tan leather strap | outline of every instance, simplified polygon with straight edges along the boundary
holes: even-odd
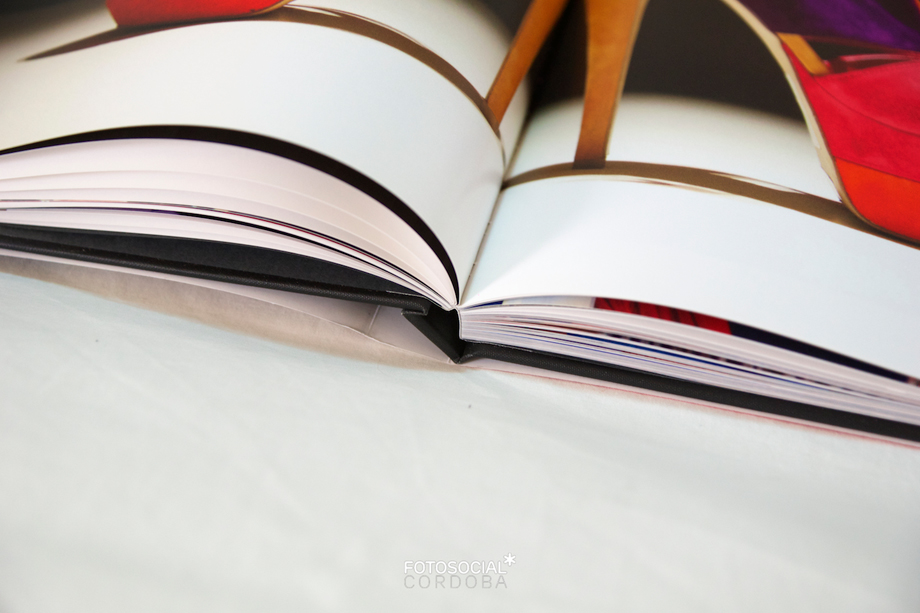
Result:
[[[514,95],[530,68],[537,55],[567,4],[569,0],[533,0],[528,9],[507,55],[491,87],[486,99],[488,105],[496,119],[500,123]]]
[[[580,134],[574,162],[574,168],[603,168],[617,105],[621,96],[631,54],[647,0],[585,0],[588,38],[588,60],[584,107]]]
[[[820,75],[829,74],[830,70],[810,45],[801,35],[782,33],[777,33],[777,37],[789,48],[810,74],[815,75]]]

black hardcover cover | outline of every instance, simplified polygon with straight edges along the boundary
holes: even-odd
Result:
[[[403,287],[369,274],[318,259],[261,248],[195,239],[173,238],[106,232],[65,230],[5,224],[0,224],[0,248],[110,265],[274,289],[400,308],[425,315],[431,305],[429,300]]]

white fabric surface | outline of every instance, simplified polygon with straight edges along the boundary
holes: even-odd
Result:
[[[425,611],[452,610],[499,611],[916,611],[920,606],[920,448],[634,394],[503,373],[449,367],[420,359],[408,368],[390,354],[344,350],[317,341],[314,349],[287,345],[112,301],[73,289],[0,272],[0,611]],[[517,558],[505,576],[507,589],[406,589],[405,560],[498,560],[510,552]]]

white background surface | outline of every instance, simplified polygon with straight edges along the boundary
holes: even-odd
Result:
[[[916,611],[920,605],[920,449],[633,394],[506,374],[447,367],[419,361],[408,369],[401,358],[346,348],[339,351],[306,334],[299,346],[286,345],[119,303],[45,282],[0,273],[0,611],[302,611],[306,610],[749,611]],[[496,560],[510,552],[518,561],[506,574],[507,590],[410,590],[403,587],[405,560]],[[275,323],[321,331],[278,310]],[[245,303],[229,302],[220,307],[245,321]]]

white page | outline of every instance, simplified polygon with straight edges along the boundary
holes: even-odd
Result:
[[[465,76],[484,98],[487,94],[507,52],[512,35],[480,2],[473,0],[294,0],[289,6],[306,6],[330,8],[361,15],[385,24],[411,37],[446,60]],[[500,126],[506,156],[510,158],[518,138],[527,108],[526,85],[514,97]]]
[[[460,284],[467,278],[493,205],[503,170],[502,145],[475,104],[443,76],[408,55],[382,43],[347,32],[295,23],[238,21],[197,25],[149,34],[24,63],[23,58],[115,27],[101,2],[51,8],[42,13],[67,15],[57,21],[48,17],[46,28],[22,28],[12,17],[6,24],[0,55],[0,125],[0,150],[70,134],[137,125],[200,125],[256,133],[307,147],[347,164],[384,186],[411,207],[441,240],[454,265]],[[469,36],[493,40],[501,35],[489,21],[470,13],[470,17],[440,27],[469,28]]]
[[[126,139],[117,141],[77,143],[15,153],[0,157],[0,208],[91,207],[145,209],[188,207],[213,217],[226,217],[230,212],[256,223],[305,229],[364,250],[420,279],[442,296],[452,296],[451,282],[434,252],[403,219],[366,194],[334,177],[296,162],[251,149],[215,143],[166,139]],[[135,221],[136,233],[153,233],[153,228],[145,228],[142,221]],[[450,308],[445,298],[435,298],[445,308]],[[9,221],[9,216],[0,210],[0,221]],[[51,217],[44,222],[60,227]]]
[[[757,111],[708,101],[647,94],[626,94],[618,108],[607,156],[608,160],[663,164],[703,169],[756,180],[839,201],[834,185],[822,168],[807,128],[803,123]],[[580,99],[554,104],[537,112],[528,127],[509,176],[515,176],[541,167],[572,162],[579,134],[582,106]]]
[[[920,329],[916,319],[920,309],[920,251],[807,215],[754,200],[707,191],[603,177],[571,177],[532,182],[508,189],[502,197],[464,306],[526,296],[599,296],[646,302],[707,314],[773,332],[915,377],[920,376]]]

